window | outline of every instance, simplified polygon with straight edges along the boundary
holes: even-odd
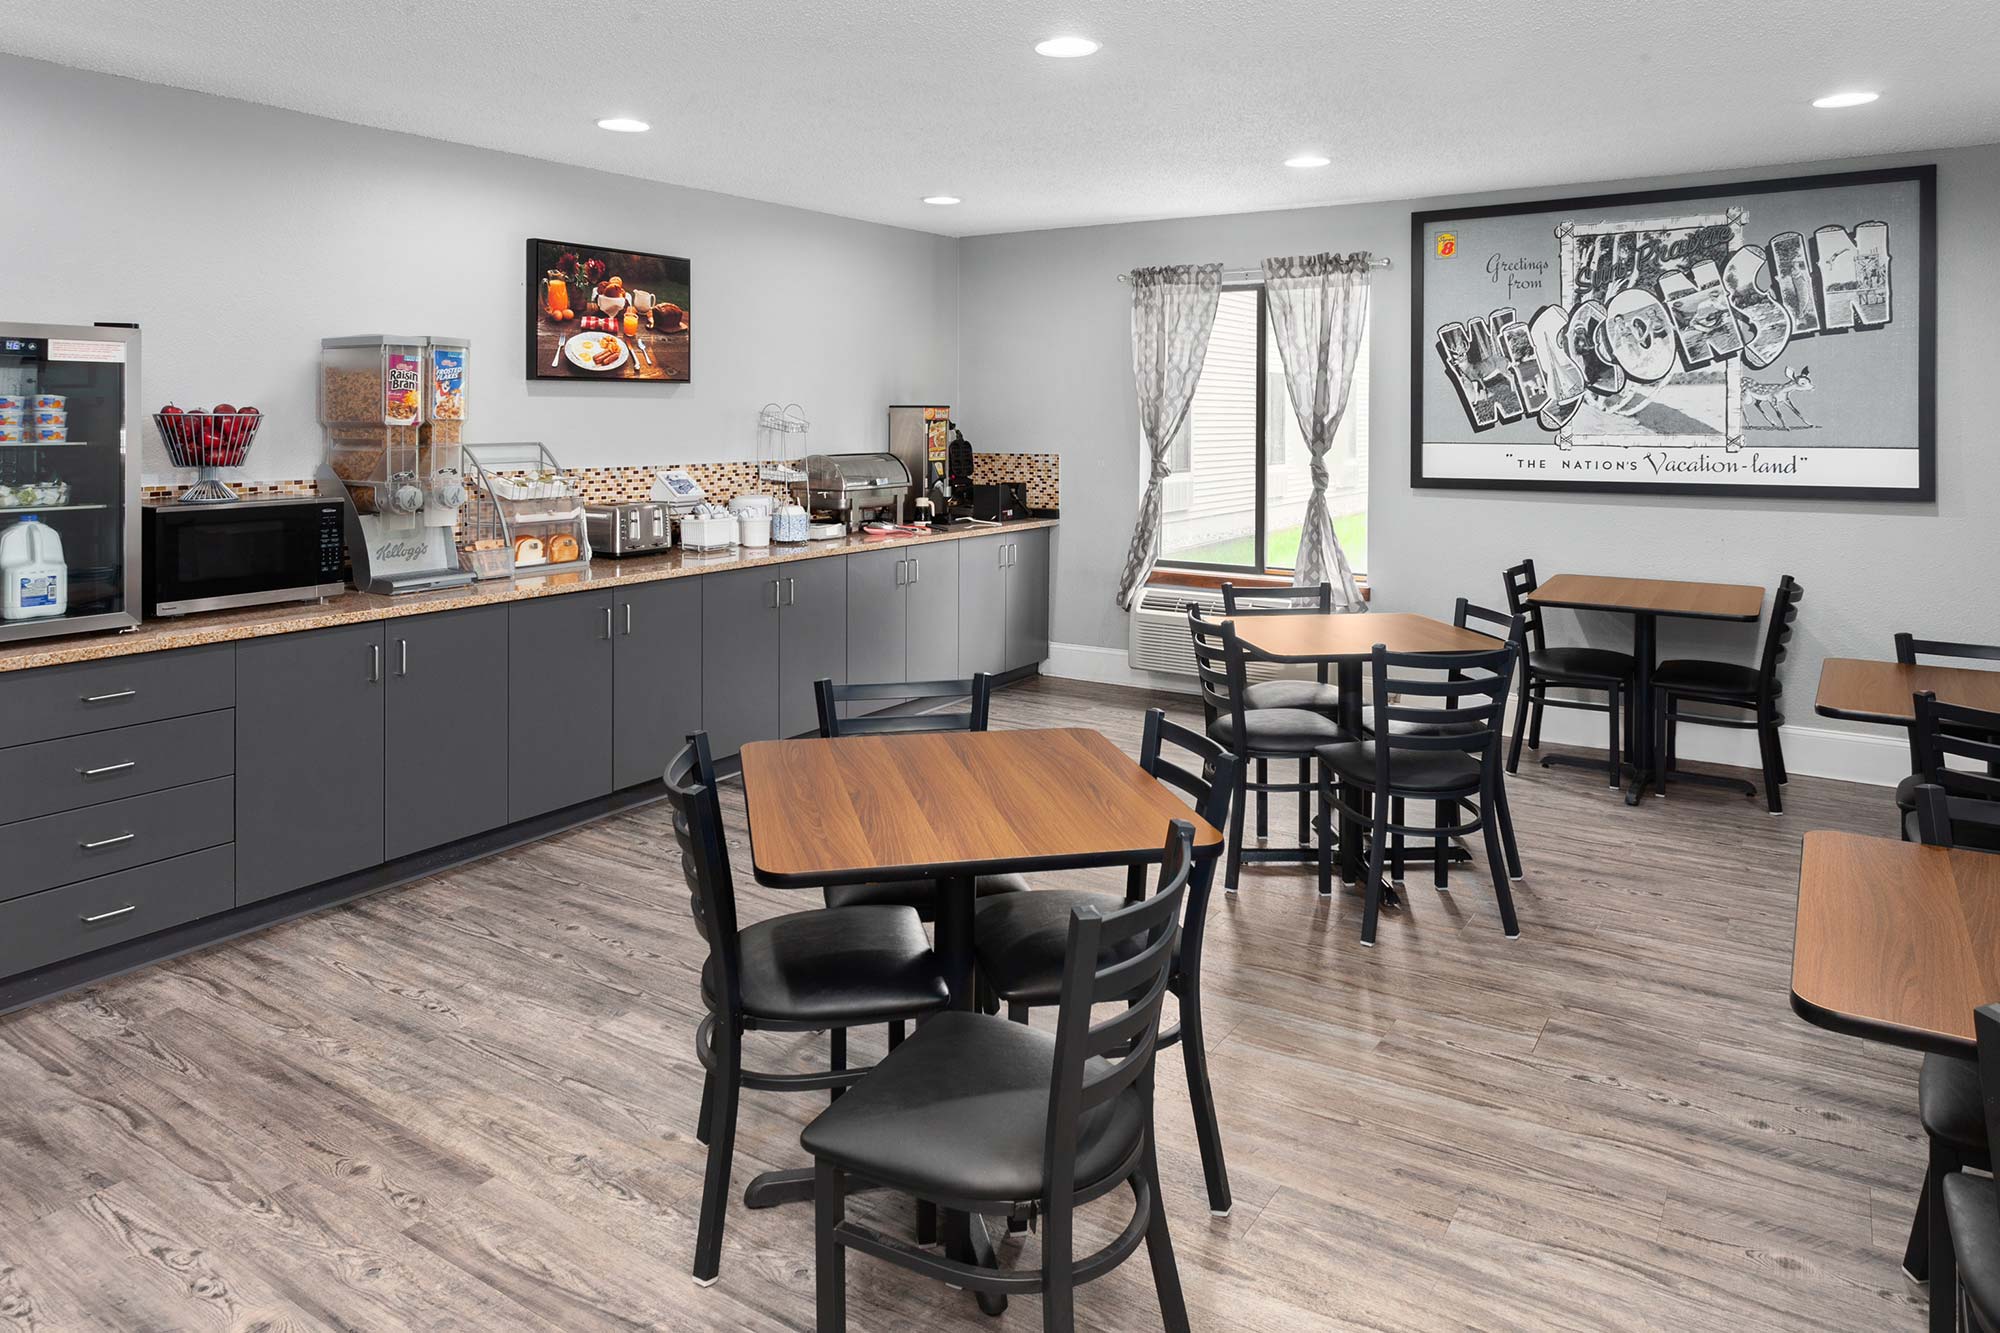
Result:
[[[1186,424],[1170,446],[1161,563],[1240,571],[1289,570],[1296,558],[1310,486],[1309,455],[1286,389],[1280,354],[1268,329],[1261,286],[1227,287],[1221,295],[1201,377]],[[1328,459],[1332,474],[1328,497],[1338,540],[1356,572],[1366,569],[1367,539],[1369,345],[1364,332],[1349,403]]]

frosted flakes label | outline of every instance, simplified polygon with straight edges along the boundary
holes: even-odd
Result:
[[[432,395],[431,421],[463,421],[465,414],[463,385],[466,368],[466,354],[464,349],[435,347],[430,350]]]

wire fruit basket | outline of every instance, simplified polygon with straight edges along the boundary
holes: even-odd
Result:
[[[242,467],[263,419],[258,411],[203,412],[172,409],[155,413],[153,417],[172,464],[177,468],[197,469],[198,481],[178,496],[181,503],[208,503],[231,502],[240,498],[219,476],[220,469]]]

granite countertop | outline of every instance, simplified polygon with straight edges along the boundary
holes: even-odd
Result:
[[[638,583],[800,561],[888,547],[905,547],[1057,525],[1055,519],[1020,519],[997,525],[965,525],[925,535],[872,538],[854,535],[839,539],[705,555],[685,553],[678,548],[656,555],[593,560],[587,569],[539,577],[528,574],[433,592],[395,596],[350,592],[326,600],[150,620],[128,632],[88,634],[0,645],[0,672],[91,661],[137,653],[162,651],[556,595],[593,588],[611,589]]]

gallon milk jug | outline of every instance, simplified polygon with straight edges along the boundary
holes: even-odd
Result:
[[[64,615],[67,608],[67,572],[59,534],[42,523],[36,515],[28,515],[0,534],[0,607],[0,620],[20,620]]]

